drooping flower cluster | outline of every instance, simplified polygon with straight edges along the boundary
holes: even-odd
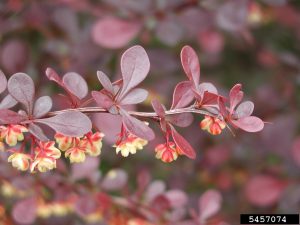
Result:
[[[116,154],[120,154],[119,153],[124,157],[128,157],[130,153],[131,154],[136,154],[136,153],[138,150],[142,150],[145,145],[147,145],[148,141],[140,138],[130,133],[125,139],[114,145],[114,146],[116,149]]]
[[[160,159],[164,162],[168,163],[173,161],[176,160],[181,153],[180,149],[176,145],[174,142],[169,141],[166,143],[157,145],[155,149],[156,154],[156,158],[159,159]]]
[[[201,121],[200,125],[201,129],[206,130],[211,134],[213,135],[217,135],[221,134],[222,130],[226,127],[226,123],[223,121],[221,119],[210,116],[205,116],[205,118]]]

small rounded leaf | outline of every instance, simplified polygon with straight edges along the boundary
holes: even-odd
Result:
[[[31,77],[24,73],[17,73],[13,75],[12,75],[8,81],[8,90],[12,97],[14,97],[17,101],[21,103],[25,106],[28,113],[31,114],[32,112],[33,102],[35,91],[34,83]]]
[[[14,107],[18,102],[9,94],[3,98],[0,104],[0,109],[6,109]]]
[[[254,107],[254,106],[253,102],[249,101],[244,101],[246,102],[243,102],[239,105],[238,106],[235,112],[235,116],[238,118],[248,117],[249,116],[253,113]]]
[[[35,220],[37,215],[36,213],[37,207],[37,203],[35,199],[34,198],[30,198],[28,199],[22,200],[16,203],[13,207],[12,212],[12,216],[15,221],[20,224],[33,224],[33,223]]]
[[[236,126],[245,131],[250,132],[257,132],[261,131],[264,127],[264,123],[260,118],[253,116],[247,116],[249,117],[244,117],[237,120],[233,120],[232,123]]]
[[[52,106],[52,99],[48,96],[43,96],[39,98],[38,98],[35,103],[34,105],[33,114],[35,118],[39,118],[45,115],[51,110]]]
[[[87,96],[88,92],[88,87],[86,82],[82,77],[82,76],[77,73],[73,72],[67,72],[63,77],[63,83],[65,87],[69,91],[74,95],[80,99],[82,99]]]
[[[2,71],[0,69],[0,94],[6,89],[7,85],[7,81],[6,77]]]
[[[220,193],[218,191],[214,190],[208,190],[200,197],[199,202],[199,209],[200,213],[199,215],[201,223],[202,223],[207,219],[217,213],[220,209],[222,201],[222,197]]]

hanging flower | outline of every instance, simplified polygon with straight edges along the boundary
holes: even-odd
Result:
[[[134,154],[138,151],[136,150],[142,150],[145,145],[147,145],[148,141],[140,138],[130,133],[127,137],[127,138],[123,140],[119,143],[113,146],[116,147],[116,152],[118,155],[119,151],[123,157],[128,157],[129,154]]]
[[[9,125],[5,126],[0,126],[0,139],[3,140],[5,139],[5,142],[10,146],[15,146],[17,143],[17,141],[22,141],[24,140],[24,136],[23,133],[28,131],[28,130],[25,126],[19,125]]]
[[[33,173],[36,168],[41,172],[45,172],[52,169],[56,168],[56,159],[60,158],[61,157],[61,153],[60,150],[55,147],[55,142],[53,141],[50,141],[46,142],[40,142],[38,147],[35,148],[35,158],[30,168]]]
[[[175,143],[169,141],[169,142],[162,144],[157,145],[156,149],[155,147],[156,157],[157,159],[161,159],[164,162],[168,163],[173,161],[177,159],[180,152],[181,152],[180,149],[178,149]]]
[[[75,141],[74,146],[69,149],[65,152],[65,157],[69,157],[71,163],[79,163],[84,162],[86,157],[85,154],[87,148],[86,144],[87,146],[86,142],[83,142],[80,138],[76,138]]]
[[[74,137],[65,136],[65,135],[58,133],[56,133],[54,137],[58,145],[58,148],[63,151],[65,151],[72,147],[74,145],[75,141],[76,138]]]
[[[103,133],[97,132],[93,134],[94,133],[90,132],[89,133],[85,135],[83,139],[81,141],[86,147],[86,152],[91,156],[97,156],[101,154],[102,143],[102,139],[103,139],[104,135]]]
[[[226,123],[218,118],[216,118],[209,116],[205,116],[205,118],[201,121],[200,125],[201,129],[206,130],[211,134],[214,135],[219,135],[226,126]]]
[[[28,169],[30,165],[31,157],[27,154],[16,152],[9,156],[8,161],[9,162],[11,162],[13,167],[17,168],[19,170],[24,171],[28,170]]]

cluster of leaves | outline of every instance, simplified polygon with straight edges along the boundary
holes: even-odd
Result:
[[[92,122],[85,113],[98,112],[105,112],[115,115],[119,115],[122,119],[122,125],[119,139],[115,145],[124,151],[135,153],[137,148],[142,148],[146,141],[153,140],[155,136],[153,130],[143,122],[134,116],[159,122],[161,130],[165,137],[166,142],[155,149],[157,153],[156,157],[165,162],[170,162],[176,159],[178,155],[185,155],[193,160],[196,156],[196,152],[184,137],[180,135],[174,126],[185,127],[189,126],[193,120],[191,113],[204,114],[208,121],[203,128],[214,134],[220,134],[221,123],[250,132],[262,131],[264,124],[261,119],[251,116],[254,106],[252,102],[248,101],[238,105],[244,96],[239,83],[231,89],[229,96],[230,107],[225,107],[226,98],[218,94],[217,89],[210,83],[199,83],[200,77],[200,67],[198,58],[194,50],[186,45],[181,52],[181,60],[184,71],[187,75],[188,81],[181,82],[175,87],[171,109],[169,110],[157,100],[153,100],[152,103],[155,113],[127,111],[124,106],[137,104],[143,102],[149,94],[146,90],[136,87],[147,77],[150,67],[150,63],[146,51],[140,46],[135,46],[124,52],[121,62],[122,79],[112,83],[108,77],[102,72],[97,73],[98,78],[104,89],[90,92],[93,98],[84,101],[88,94],[88,87],[86,81],[78,74],[73,72],[65,74],[62,79],[53,69],[47,69],[46,74],[49,79],[55,82],[64,89],[67,95],[63,95],[69,104],[69,108],[50,113],[52,106],[52,99],[48,96],[39,97],[35,102],[35,90],[33,80],[27,75],[23,73],[17,73],[11,76],[7,83],[4,73],[0,74],[1,80],[1,90],[3,91],[7,88],[9,93],[1,103],[2,107],[0,111],[0,121],[2,125],[7,125],[1,128],[1,138],[6,140],[7,145],[15,146],[16,142],[11,143],[9,139],[18,137],[19,142],[23,140],[22,132],[29,130],[31,138],[31,156],[34,160],[33,165],[39,163],[40,151],[47,158],[58,159],[61,153],[56,153],[58,149],[53,149],[53,145],[38,124],[44,124],[54,129],[56,133],[65,136],[65,143],[71,142],[74,157],[70,162],[81,162],[77,155],[87,149],[86,145],[81,144],[79,139],[73,140],[71,138],[79,138],[85,135],[84,139],[88,138],[87,134],[92,131]],[[14,106],[17,102],[24,106],[17,112],[7,109],[9,107]],[[28,158],[24,151],[24,144],[18,151],[24,157]],[[98,107],[87,107],[94,100]],[[33,151],[36,146],[42,150]],[[50,152],[44,153],[47,149],[51,148]],[[16,128],[20,125],[24,130]],[[56,168],[52,164],[49,168]],[[129,138],[131,134],[135,139]],[[68,151],[67,155],[73,155]],[[174,142],[170,141],[171,136]]]

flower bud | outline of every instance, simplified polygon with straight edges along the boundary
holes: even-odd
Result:
[[[46,171],[51,170],[55,168],[56,168],[56,160],[53,158],[45,156],[46,157],[37,157],[33,162],[30,168],[31,172],[35,172],[33,171],[37,168],[38,171],[43,172],[48,172]]]
[[[84,162],[86,157],[85,155],[86,147],[86,143],[81,140],[78,138],[76,138],[75,143],[76,144],[65,152],[65,157],[69,157],[71,163],[79,163]]]
[[[25,171],[29,168],[30,164],[31,157],[29,155],[21,153],[17,153],[17,152],[9,156],[8,161],[9,162],[11,162],[13,167],[17,168],[18,170]]]
[[[91,156],[97,156],[101,154],[102,143],[102,139],[104,136],[104,134],[99,132],[92,134],[92,132],[89,132],[82,140],[82,141],[86,147],[86,152]]]
[[[58,148],[63,151],[65,151],[72,147],[74,144],[76,138],[74,137],[64,136],[63,134],[57,133],[54,137],[58,145]]]
[[[178,157],[178,152],[181,152],[177,148],[174,142],[166,142],[168,143],[160,144],[155,148],[156,156],[157,159],[161,159],[164,162],[168,163],[173,161],[177,159]]]
[[[23,141],[24,139],[24,137],[23,132],[27,132],[28,130],[25,126],[19,125],[9,125],[7,126],[0,126],[0,139],[5,139],[5,142],[10,146],[15,146],[17,143],[17,141]]]
[[[200,125],[201,129],[206,130],[213,135],[219,135],[226,126],[226,123],[218,118],[216,118],[209,116],[205,116],[205,118],[201,121]]]

